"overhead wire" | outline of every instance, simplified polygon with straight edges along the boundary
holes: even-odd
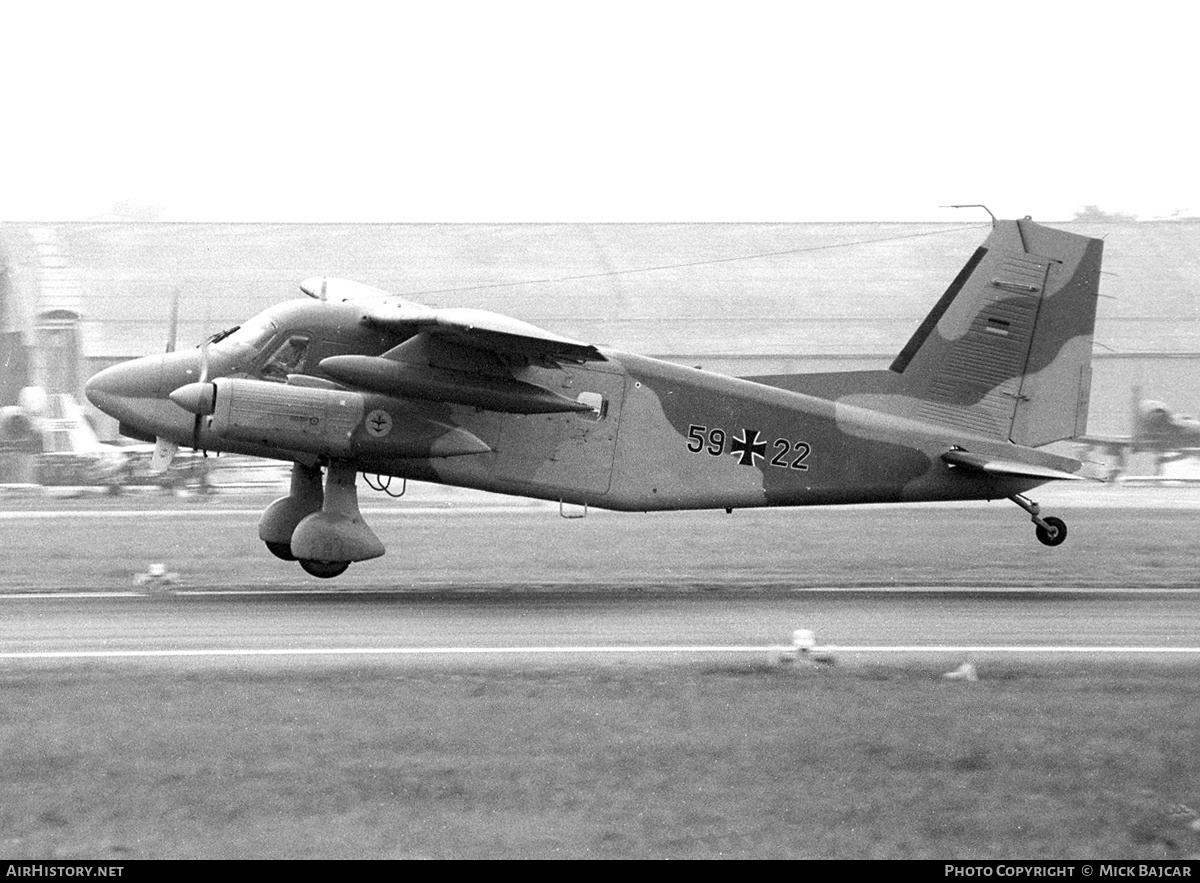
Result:
[[[511,287],[559,283],[713,265],[733,262],[757,260],[832,249],[847,248],[947,234],[991,227],[990,223],[974,225],[963,225],[930,231],[847,242],[831,243],[745,255],[739,255],[678,263],[548,278],[523,280],[487,284],[405,292],[400,296],[411,297],[495,289]]]

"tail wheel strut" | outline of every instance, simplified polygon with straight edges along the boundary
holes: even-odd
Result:
[[[1063,520],[1053,516],[1041,517],[1039,504],[1020,494],[1014,494],[1008,498],[1030,514],[1032,522],[1036,525],[1035,533],[1040,542],[1048,546],[1057,546],[1065,540],[1067,535],[1067,526]]]

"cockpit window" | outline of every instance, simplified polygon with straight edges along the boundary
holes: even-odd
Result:
[[[296,373],[303,360],[308,348],[310,340],[309,335],[291,335],[278,345],[263,365],[261,375],[264,380],[286,381],[288,373]]]
[[[277,325],[270,319],[260,315],[240,326],[230,329],[211,338],[209,342],[223,346],[227,344],[234,344],[251,347],[257,349],[277,331]]]

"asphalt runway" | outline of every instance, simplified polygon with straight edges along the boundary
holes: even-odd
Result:
[[[560,520],[554,507],[463,503],[363,508],[390,550],[385,558],[353,566],[344,579],[317,581],[264,553],[253,532],[263,501],[66,500],[2,511],[9,590],[0,600],[0,659],[6,666],[36,659],[227,661],[388,660],[395,664],[453,660],[512,665],[555,659],[693,659],[706,656],[768,658],[790,644],[796,629],[812,630],[819,644],[837,651],[838,662],[913,654],[976,658],[999,654],[1148,655],[1185,660],[1200,653],[1200,587],[1196,586],[1194,529],[1200,496],[1193,488],[1108,488],[1046,492],[1047,508],[1068,516],[1073,535],[1055,550],[1038,545],[1023,513],[1009,503],[710,513],[647,516],[600,513],[579,521]],[[157,557],[176,573],[170,584],[137,583],[138,572]]]
[[[1200,591],[1180,590],[1141,592],[923,590],[801,592],[784,597],[612,597],[516,596],[428,597],[387,594],[206,595],[197,594],[109,597],[4,597],[0,660],[9,665],[36,659],[175,660],[182,663],[339,661],[386,660],[399,666],[442,661],[516,665],[586,657],[613,661],[714,658],[770,659],[791,642],[795,629],[808,629],[838,662],[873,661],[912,655],[980,658],[1001,655],[1147,655],[1195,659],[1200,653]]]

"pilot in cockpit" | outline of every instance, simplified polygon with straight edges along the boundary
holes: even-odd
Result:
[[[304,358],[309,344],[309,337],[300,335],[295,335],[288,338],[284,343],[280,344],[263,365],[261,375],[263,379],[285,382],[289,373],[296,373]]]

